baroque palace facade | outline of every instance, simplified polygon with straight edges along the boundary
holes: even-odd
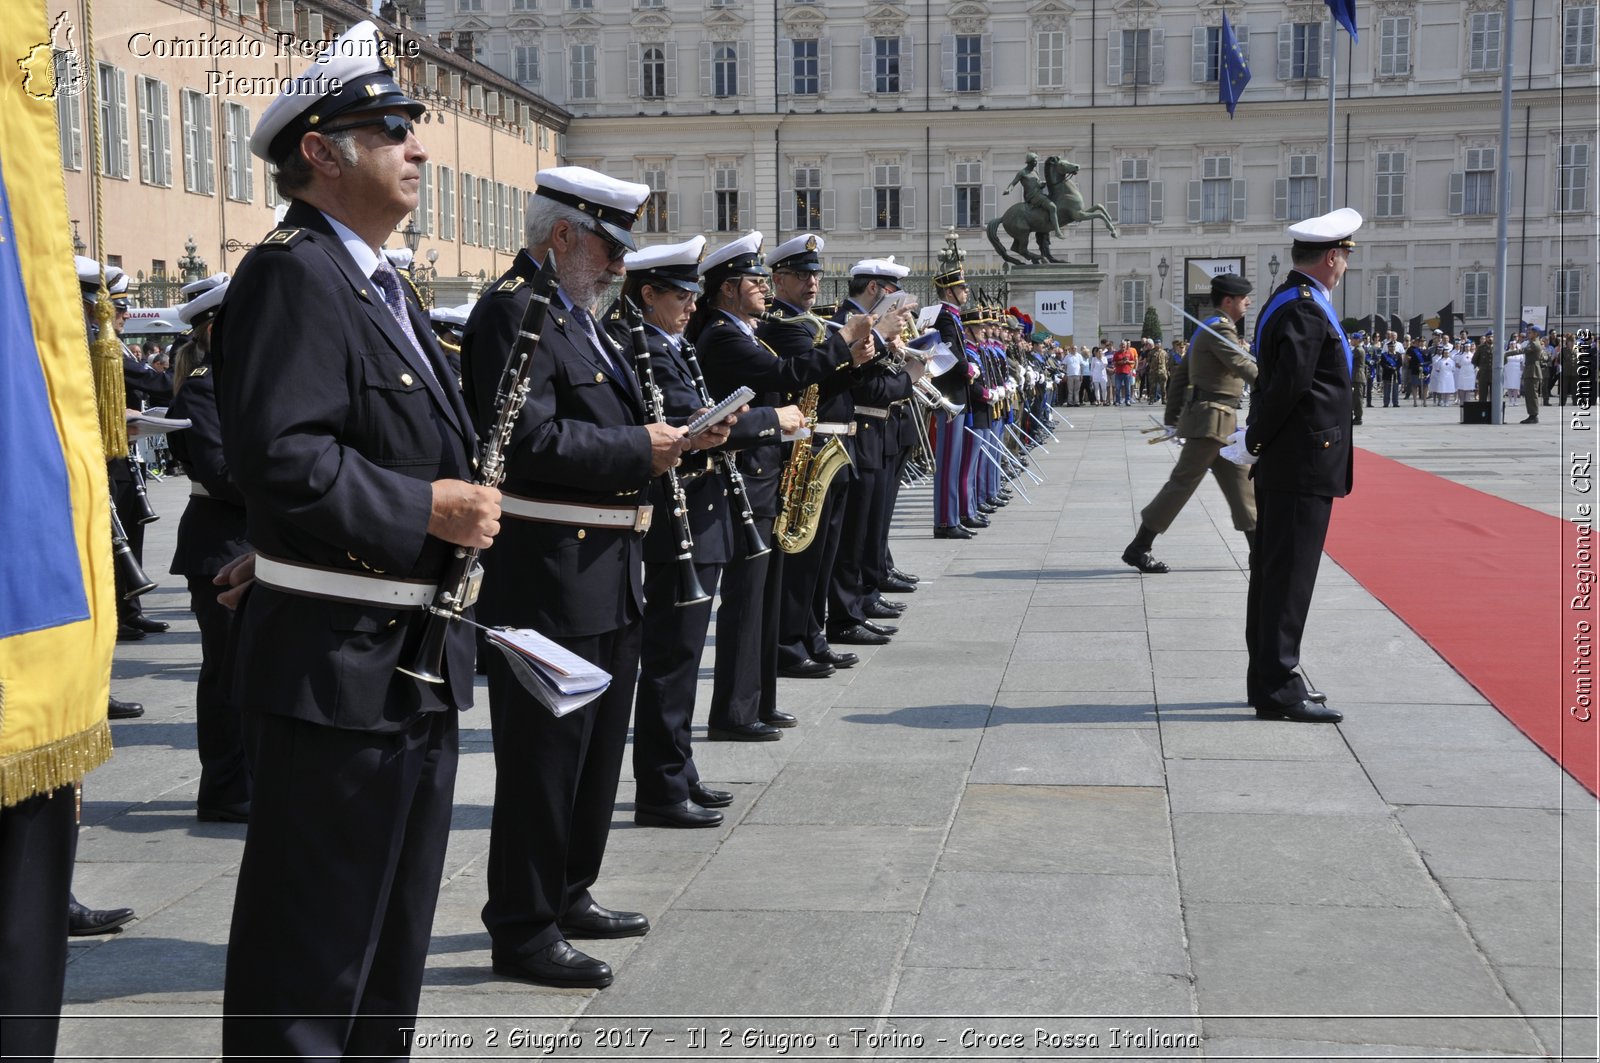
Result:
[[[1430,315],[1451,302],[1461,324],[1475,332],[1493,325],[1497,212],[1509,213],[1508,307],[1547,306],[1551,327],[1593,326],[1596,318],[1596,0],[1523,0],[1510,27],[1501,0],[1360,0],[1357,42],[1331,30],[1326,4],[1293,0],[963,0],[942,3],[797,0],[403,0],[419,30],[573,115],[561,159],[650,184],[645,243],[705,233],[714,246],[751,227],[765,231],[769,248],[800,229],[823,232],[831,271],[861,257],[893,254],[924,272],[953,228],[976,271],[1000,267],[982,225],[1020,197],[1004,190],[1028,151],[1072,159],[1085,200],[1107,203],[1121,236],[1084,221],[1055,243],[1058,258],[1098,264],[1107,274],[1098,315],[1105,335],[1133,334],[1151,305],[1171,330],[1179,316],[1166,303],[1204,289],[1207,268],[1231,260],[1262,289],[1288,262],[1284,226],[1323,209],[1329,68],[1336,58],[1337,106],[1331,204],[1357,207],[1368,220],[1341,297],[1345,314]],[[1246,51],[1252,78],[1232,121],[1216,98],[1223,13]],[[1508,44],[1515,59],[1512,142],[1504,159],[1499,140],[1501,61]],[[1511,167],[1511,198],[1498,202],[1497,173]]]
[[[142,306],[174,302],[181,272],[232,270],[284,210],[266,164],[248,153],[249,135],[286,77],[303,72],[321,45],[370,14],[365,4],[323,0],[49,0],[56,64],[55,95],[64,179],[80,252],[118,264],[143,285]],[[571,115],[533,90],[435,44],[406,26],[405,12],[389,10],[401,23],[377,21],[396,43],[395,63],[400,84],[431,109],[416,129],[430,156],[423,173],[423,205],[388,243],[414,245],[421,278],[448,305],[503,271],[522,244],[522,211],[535,171],[558,160]]]

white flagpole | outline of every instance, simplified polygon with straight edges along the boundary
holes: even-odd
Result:
[[[1330,213],[1335,172],[1335,109],[1337,58],[1337,34],[1338,24],[1335,19],[1332,4],[1329,8],[1328,74],[1327,149],[1326,182],[1323,198],[1323,213]]]
[[[1501,397],[1504,380],[1504,350],[1511,333],[1509,317],[1507,273],[1508,269],[1508,219],[1510,207],[1511,170],[1510,165],[1513,58],[1512,54],[1513,32],[1515,21],[1515,0],[1506,0],[1502,49],[1502,92],[1496,204],[1497,224],[1496,280],[1498,287],[1498,300],[1495,319],[1498,331],[1494,338],[1490,372],[1490,424],[1497,425],[1504,424],[1504,412]]]

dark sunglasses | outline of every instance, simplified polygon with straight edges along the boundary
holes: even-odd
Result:
[[[588,232],[598,237],[605,243],[609,260],[612,263],[620,261],[625,257],[629,249],[614,239],[605,231],[597,226],[581,226]]]
[[[352,122],[323,130],[324,133],[335,133],[365,127],[381,127],[384,136],[395,144],[403,143],[414,131],[414,122],[409,116],[386,114],[367,120]]]

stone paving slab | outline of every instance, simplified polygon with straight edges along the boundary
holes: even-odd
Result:
[[[992,871],[1045,874],[1165,875],[1173,870],[1172,830],[1161,788],[970,784],[969,783],[938,865],[942,871]]]
[[[1012,713],[1009,719],[991,720],[971,770],[971,783],[1030,783],[1052,785],[1107,786],[1159,786],[1162,782],[1162,767],[1156,737],[1149,729],[1077,727],[1065,730],[1045,722],[1018,722]]]

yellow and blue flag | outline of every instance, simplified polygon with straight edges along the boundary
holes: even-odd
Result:
[[[72,784],[111,754],[106,709],[115,626],[109,529],[109,496],[60,166],[55,83],[51,72],[52,34],[42,0],[9,0],[0,6],[0,455],[0,629],[0,808]]]
[[[1250,80],[1247,56],[1235,34],[1225,12],[1223,16],[1219,52],[1219,101],[1225,104],[1231,118],[1246,86]]]

